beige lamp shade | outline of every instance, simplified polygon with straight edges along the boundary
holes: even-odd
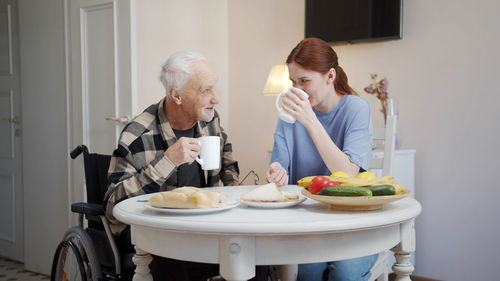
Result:
[[[263,93],[264,96],[273,96],[277,95],[281,92],[287,91],[292,85],[292,83],[289,78],[288,68],[286,64],[277,64],[273,65],[270,72],[265,85]]]

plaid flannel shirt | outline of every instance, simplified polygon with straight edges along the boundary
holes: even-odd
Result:
[[[174,144],[177,139],[166,117],[164,110],[164,97],[159,103],[152,105],[126,125],[120,136],[118,147],[113,153],[108,172],[108,178],[109,186],[105,197],[107,218],[111,221],[113,232],[117,233],[122,231],[125,225],[116,220],[112,213],[113,207],[122,200],[142,194],[171,190],[177,187],[177,166],[169,159],[164,154],[168,147]],[[219,169],[206,172],[207,186],[217,186],[221,180],[224,185],[228,185],[238,181],[239,171],[238,165],[232,156],[232,145],[228,142],[228,138],[220,124],[220,119],[216,111],[214,117],[210,122],[199,121],[195,126],[195,137],[208,136],[221,136],[221,165]]]

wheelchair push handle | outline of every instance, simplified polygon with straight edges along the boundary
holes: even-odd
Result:
[[[74,159],[79,156],[82,152],[84,152],[88,153],[88,149],[85,145],[81,144],[83,145],[79,145],[74,149],[70,152],[70,156],[73,160]]]

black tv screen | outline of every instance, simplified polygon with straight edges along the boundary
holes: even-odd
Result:
[[[318,37],[332,44],[349,43],[367,41],[399,39],[402,37],[402,0],[305,0],[305,37]]]

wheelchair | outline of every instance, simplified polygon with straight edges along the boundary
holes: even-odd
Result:
[[[51,272],[51,281],[81,281],[132,280],[135,267],[132,261],[134,252],[129,241],[125,241],[119,236],[112,234],[109,223],[105,216],[104,196],[107,190],[107,174],[111,158],[111,155],[103,155],[89,152],[85,145],[79,145],[69,154],[73,160],[83,153],[87,196],[87,203],[72,203],[71,211],[78,214],[78,225],[72,227],[67,230],[57,248],[54,255]],[[84,217],[88,223],[85,228]]]
[[[51,281],[106,281],[110,280],[123,281],[131,281],[134,273],[135,267],[132,260],[135,251],[130,241],[130,235],[128,227],[120,236],[112,234],[109,222],[105,216],[105,204],[104,199],[108,184],[107,177],[111,156],[93,153],[89,153],[88,148],[84,145],[80,145],[70,152],[70,156],[73,160],[83,153],[87,198],[87,203],[72,203],[71,211],[78,214],[78,225],[69,228],[65,233],[54,254],[51,272]],[[221,281],[225,280],[219,276],[208,275],[199,278],[199,280]],[[269,280],[276,281],[276,271],[272,266],[269,271]],[[84,219],[86,219],[87,225],[85,228]]]

